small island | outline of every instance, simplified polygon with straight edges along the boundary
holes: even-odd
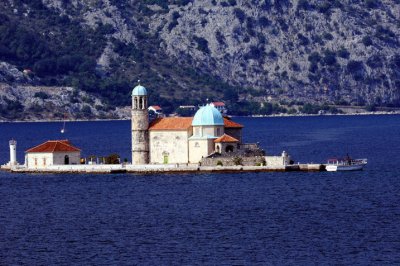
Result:
[[[131,147],[132,163],[110,164],[98,164],[94,162],[81,163],[81,150],[67,140],[50,140],[26,151],[24,164],[18,164],[16,159],[17,143],[14,139],[10,141],[10,161],[1,168],[13,172],[20,172],[35,173],[39,172],[56,173],[146,173],[163,172],[167,173],[176,172],[214,172],[249,171],[253,172],[266,171],[320,171],[325,169],[323,164],[295,164],[287,152],[283,151],[281,155],[273,156],[266,155],[265,151],[260,148],[257,143],[242,143],[242,125],[223,115],[213,104],[208,104],[200,108],[193,117],[159,117],[150,121],[148,107],[148,94],[146,88],[139,84],[132,90],[131,127],[132,143]]]

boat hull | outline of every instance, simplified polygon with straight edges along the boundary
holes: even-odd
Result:
[[[338,171],[355,171],[362,170],[364,166],[365,165],[362,164],[358,165],[326,165],[326,171],[331,171],[329,172]]]

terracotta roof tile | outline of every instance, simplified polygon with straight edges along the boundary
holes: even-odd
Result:
[[[160,106],[156,105],[152,106],[149,106],[155,110],[160,111],[158,110],[162,110],[162,108]]]
[[[244,126],[238,123],[234,122],[231,120],[225,117],[224,118],[224,122],[225,128],[243,128]]]
[[[191,126],[193,118],[194,117],[168,117],[166,118],[159,118],[153,121],[150,125],[149,130],[188,130]]]
[[[239,140],[237,140],[237,139],[226,134],[224,134],[224,135],[220,137],[213,141],[216,143],[232,143],[239,142]]]
[[[71,143],[67,140],[51,140],[49,141],[45,141],[47,142],[41,144],[26,151],[26,153],[44,153],[63,152],[78,152],[81,150],[71,145]]]
[[[217,107],[218,105],[218,107],[222,107],[226,105],[222,102],[212,102],[213,105]]]

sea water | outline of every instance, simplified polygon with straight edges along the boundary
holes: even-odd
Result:
[[[293,264],[297,265],[326,264],[369,265],[400,264],[400,172],[399,168],[400,136],[400,115],[386,116],[337,116],[262,118],[234,118],[244,125],[243,138],[246,143],[258,143],[268,154],[276,155],[285,150],[298,162],[321,163],[332,157],[342,157],[348,154],[355,158],[368,158],[368,164],[362,172],[312,172],[212,174],[121,175],[15,174],[0,172],[0,265],[99,265],[130,265],[134,264],[171,265],[181,264],[222,265]],[[50,139],[68,139],[82,150],[82,156],[118,154],[123,158],[130,158],[130,121],[110,121],[106,122],[73,122],[66,124],[66,132],[61,134],[62,123],[0,123],[0,164],[9,161],[8,139],[17,139],[18,161],[23,162],[25,150]]]

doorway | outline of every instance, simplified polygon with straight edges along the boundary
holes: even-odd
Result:
[[[65,155],[64,159],[64,163],[65,165],[69,165],[69,156],[67,155]]]
[[[164,155],[163,158],[163,162],[164,164],[168,164],[169,156],[168,155]]]

